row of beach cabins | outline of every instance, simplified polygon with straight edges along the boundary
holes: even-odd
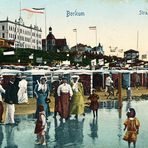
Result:
[[[12,75],[16,75],[18,73],[24,73],[22,74],[26,75],[26,79],[28,82],[28,94],[29,98],[33,98],[34,97],[34,93],[33,92],[35,84],[37,84],[41,76],[46,76],[47,80],[47,82],[51,88],[53,82],[58,80],[59,76],[63,76],[67,78],[69,84],[72,76],[75,75],[79,75],[81,81],[84,87],[84,93],[85,95],[89,95],[94,87],[97,90],[106,88],[105,87],[105,81],[108,74],[110,74],[114,82],[114,87],[117,88],[118,88],[118,82],[119,74],[122,75],[122,86],[123,88],[127,88],[128,86],[133,87],[135,87],[136,79],[137,75],[139,75],[140,81],[140,86],[143,87],[148,88],[148,70],[91,70],[79,69],[65,70],[61,69],[53,71],[42,69],[34,69],[23,71],[21,71],[13,69],[0,69],[0,75],[3,75],[3,84],[4,88],[8,83]]]

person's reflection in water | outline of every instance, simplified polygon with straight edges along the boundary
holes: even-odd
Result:
[[[129,109],[130,107],[131,109],[131,100],[128,100],[126,106],[126,113]]]
[[[0,125],[0,148],[2,147],[2,145],[4,137],[2,125]]]
[[[74,120],[73,118],[73,120],[69,120],[68,125],[69,123],[68,127],[69,125],[69,131],[70,141],[75,147],[79,146],[80,148],[83,141],[83,136],[84,138],[83,134],[83,130],[84,120],[86,119],[83,118],[82,120],[78,119]]]
[[[94,141],[97,137],[98,139],[98,119],[93,119],[92,123],[90,123],[90,128],[91,134],[90,132],[90,136]]]
[[[47,124],[47,128],[45,134],[45,138],[47,142],[48,145],[48,143],[50,138],[49,134],[49,130],[50,128],[51,122],[48,122]]]
[[[63,120],[60,121],[60,125],[58,126],[57,127],[57,122],[55,118],[55,138],[56,144],[54,148],[64,148],[64,145],[68,143],[69,143],[69,135],[68,122],[63,123]]]
[[[18,145],[16,145],[14,140],[15,134],[14,136],[15,127],[17,126],[11,125],[6,125],[5,128],[6,136],[6,140],[7,146],[4,147],[7,148],[18,148]]]
[[[118,123],[118,131],[119,129],[118,134],[119,145],[121,148],[122,136],[122,120],[123,119],[119,118]]]
[[[81,121],[80,121],[77,119],[71,119],[73,120],[68,120],[68,121],[64,123],[61,121],[59,126],[56,128],[55,129],[55,140],[56,144],[55,144],[54,148],[60,148],[71,147],[75,147],[79,146],[80,147],[83,141],[83,127],[84,119]],[[55,128],[57,125],[57,123],[55,122],[56,123]]]

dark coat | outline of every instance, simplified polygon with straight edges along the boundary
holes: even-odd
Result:
[[[7,87],[6,86],[5,98],[5,102],[9,104],[17,104],[18,103],[17,100],[17,89],[15,85],[10,82],[9,83]]]

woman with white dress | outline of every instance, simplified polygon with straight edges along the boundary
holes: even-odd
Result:
[[[20,81],[18,85],[19,87],[18,93],[17,94],[18,98],[18,102],[19,104],[22,103],[27,103],[28,105],[28,100],[27,87],[27,82],[25,78],[26,78],[26,76],[22,76],[22,80]]]

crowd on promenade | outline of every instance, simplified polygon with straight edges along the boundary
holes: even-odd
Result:
[[[46,145],[45,134],[47,126],[47,121],[50,114],[50,108],[49,104],[50,100],[50,92],[52,91],[54,95],[55,101],[54,113],[54,117],[55,119],[58,114],[61,118],[61,121],[64,122],[70,118],[70,116],[75,115],[76,120],[80,115],[81,115],[85,116],[84,105],[84,91],[82,83],[79,80],[79,76],[77,75],[73,75],[70,84],[67,83],[67,79],[64,77],[59,77],[59,80],[54,82],[51,89],[46,82],[47,81],[46,77],[40,77],[40,80],[35,86],[34,92],[36,100],[36,111],[35,116],[37,119],[34,133],[37,134],[37,140],[38,138],[37,144],[39,144]],[[4,89],[0,83],[0,121],[1,122],[3,122],[2,116],[4,111],[3,106],[2,100],[2,96],[1,94],[4,94],[4,101],[6,104],[6,114],[5,123],[8,124],[14,124],[15,122],[14,118],[15,110],[15,104],[19,104],[24,103],[28,104],[27,87],[27,82],[24,75],[19,75],[20,74],[11,77],[9,82],[6,88]],[[90,108],[93,112],[93,118],[97,118],[98,114],[99,102],[99,97],[96,93],[95,89],[93,89],[92,93],[88,98],[90,101]],[[134,126],[138,127],[133,129],[133,133],[139,129],[140,124],[138,120],[134,120],[135,122],[130,118],[135,118],[135,114],[130,113],[133,114],[128,116],[128,120],[124,123],[127,129],[127,133],[129,129],[128,126],[130,126],[130,122],[132,122],[133,126]],[[107,98],[111,95],[113,95],[112,86],[113,81],[112,80],[109,74],[106,80],[106,92],[108,92],[108,94]],[[130,146],[130,141],[131,137],[126,136],[126,142],[127,140]],[[0,80],[0,82],[1,82],[3,78],[1,75]],[[136,139],[135,137],[134,141],[134,145],[135,145]],[[136,138],[136,134],[133,134]],[[124,139],[125,141],[125,136]]]

